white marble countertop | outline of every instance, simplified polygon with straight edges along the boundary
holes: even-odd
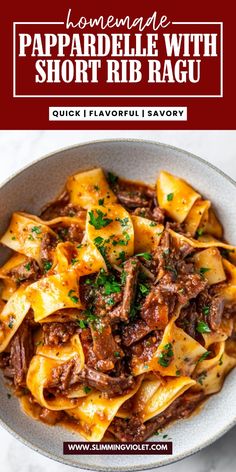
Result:
[[[163,142],[183,148],[198,155],[214,164],[236,180],[236,131],[95,131],[0,131],[0,161],[1,165],[0,184],[14,172],[43,155],[63,147],[81,142],[100,139],[123,138],[137,138],[154,140]],[[193,456],[182,461],[164,468],[164,472],[222,472],[232,472],[236,467],[235,443],[236,439],[236,427],[217,442]],[[58,463],[46,458],[31,450],[13,438],[10,434],[0,427],[0,442],[1,446],[0,461],[0,472],[43,472],[48,469],[52,472],[73,472],[73,468]]]

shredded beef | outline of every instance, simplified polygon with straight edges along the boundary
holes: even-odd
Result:
[[[127,260],[124,264],[123,269],[126,277],[123,295],[121,310],[121,320],[127,320],[130,314],[132,306],[135,296],[138,277],[139,270],[140,266],[139,262],[137,258],[134,257]]]
[[[122,375],[118,377],[113,377],[90,368],[85,367],[80,375],[80,379],[89,386],[93,387],[107,395],[107,396],[112,397],[119,395],[123,395],[134,386],[135,382],[134,378],[132,376]]]
[[[122,341],[124,345],[124,346],[128,347],[140,340],[144,337],[151,332],[152,329],[149,327],[145,321],[139,319],[131,323],[127,324],[129,325],[124,326],[122,333]]]
[[[175,306],[176,298],[170,291],[162,291],[161,287],[155,285],[147,296],[143,304],[141,311],[141,315],[142,319],[146,322],[150,329],[157,329],[161,330],[165,328],[168,323],[169,318]]]
[[[179,397],[168,407],[161,413],[152,419],[143,424],[141,419],[137,416],[133,415],[130,419],[124,419],[115,417],[110,426],[109,429],[119,442],[139,442],[144,441],[150,436],[167,426],[172,421],[182,418],[188,418],[192,413],[198,404],[203,401],[204,397],[202,393],[190,393],[188,392]]]
[[[57,322],[54,322],[50,323],[46,323],[42,324],[43,338],[43,343],[46,345],[60,345],[69,341],[71,337],[75,332],[77,327],[75,323],[73,322],[65,322],[61,323]]]
[[[224,310],[224,301],[223,297],[217,296],[215,296],[211,301],[210,305],[209,322],[211,329],[215,331],[219,329],[221,323]]]
[[[134,386],[135,381],[132,377],[123,374],[118,377],[112,377],[106,374],[85,366],[81,372],[80,367],[75,360],[71,360],[63,364],[54,368],[52,372],[52,376],[51,380],[47,386],[48,391],[55,389],[61,392],[65,392],[70,388],[78,384],[80,384],[95,388],[107,396],[112,397],[123,394]]]
[[[28,280],[33,281],[35,281],[38,277],[40,270],[38,264],[32,259],[28,258],[26,262],[17,266],[12,269],[11,270],[8,274],[14,281],[18,283],[19,282]]]
[[[91,330],[93,341],[93,351],[98,360],[97,365],[98,369],[102,371],[107,371],[112,370],[117,359],[123,357],[123,352],[117,343],[112,333],[111,327],[108,320],[103,320],[102,326],[100,325],[99,329],[94,329],[91,325]]]
[[[10,342],[10,347],[9,363],[7,367],[5,368],[4,373],[5,376],[13,379],[14,385],[17,387],[25,387],[26,383],[26,376],[28,369],[30,361],[33,355],[33,350],[32,331],[29,324],[26,319],[20,326]]]

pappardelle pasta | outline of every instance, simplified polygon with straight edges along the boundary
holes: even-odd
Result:
[[[0,339],[0,366],[27,414],[48,424],[68,425],[88,440],[144,441],[174,420],[189,417],[208,396],[219,391],[227,374],[236,364],[236,248],[224,241],[222,227],[209,200],[205,199],[185,181],[165,171],[160,172],[155,186],[125,180],[98,168],[70,176],[61,195],[44,208],[40,216],[17,212],[13,214],[8,228],[0,242],[12,251],[11,256],[0,269],[1,290]]]

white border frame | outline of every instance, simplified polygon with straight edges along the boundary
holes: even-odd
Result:
[[[13,22],[13,97],[16,98],[223,98],[223,32],[223,22],[172,22],[173,25],[184,25],[188,24],[195,25],[193,24],[204,25],[220,25],[220,89],[220,94],[216,95],[100,95],[57,95],[20,95],[16,93],[16,25],[21,24],[33,24],[37,25],[44,24],[50,24],[63,25],[65,22]]]

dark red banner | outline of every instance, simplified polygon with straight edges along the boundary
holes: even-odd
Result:
[[[68,3],[41,0],[39,10],[30,2],[26,1],[16,5],[4,4],[0,42],[1,78],[0,92],[1,106],[1,129],[139,129],[236,129],[233,111],[236,95],[234,83],[235,77],[233,15],[229,7],[212,1],[208,2],[199,1],[196,8],[185,0],[180,3],[174,1],[124,2],[111,3],[106,0],[96,3],[72,1]],[[123,107],[119,116],[116,107]],[[61,106],[66,111],[61,113]]]

